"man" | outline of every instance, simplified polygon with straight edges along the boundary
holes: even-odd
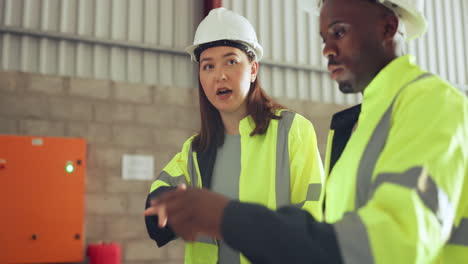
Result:
[[[415,65],[411,56],[403,56],[403,42],[405,38],[414,38],[425,32],[425,22],[421,13],[423,1],[395,0],[324,0],[320,16],[320,30],[324,43],[323,54],[328,60],[331,77],[338,82],[340,90],[345,93],[362,92],[363,104],[338,113],[333,117],[327,154],[326,223],[319,223],[305,211],[290,207],[281,208],[275,212],[257,205],[230,201],[225,197],[205,190],[180,188],[164,195],[145,214],[159,214],[161,226],[166,221],[184,239],[193,240],[200,234],[224,239],[227,244],[240,251],[253,263],[433,263],[437,262],[460,263],[468,257],[468,116],[468,101],[462,94],[437,76],[428,74]]]

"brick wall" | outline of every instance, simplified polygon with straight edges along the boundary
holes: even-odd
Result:
[[[0,72],[0,134],[79,137],[87,138],[88,145],[88,168],[86,178],[86,210],[85,214],[86,242],[115,241],[122,245],[122,264],[147,264],[151,263],[170,264],[183,263],[183,242],[175,241],[160,249],[147,236],[142,215],[144,203],[151,181],[125,181],[121,179],[120,166],[121,157],[124,153],[143,154],[152,154],[155,158],[155,176],[180,148],[185,139],[196,132],[198,125],[198,102],[196,90],[157,87],[138,84],[115,83],[111,81],[76,79],[61,77],[14,72]],[[344,108],[343,106],[282,99],[282,103],[312,120],[317,132],[319,145],[322,155],[325,149],[326,137],[331,113]]]

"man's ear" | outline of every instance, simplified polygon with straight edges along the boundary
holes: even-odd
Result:
[[[397,17],[393,14],[391,15],[386,15],[384,18],[384,27],[383,36],[384,40],[393,40],[394,36],[398,33],[399,24],[400,22]]]

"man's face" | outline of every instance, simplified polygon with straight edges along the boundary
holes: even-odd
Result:
[[[378,30],[382,27],[382,20],[380,14],[378,5],[367,0],[326,0],[321,10],[320,19],[320,34],[324,42],[323,54],[328,60],[328,69],[332,79],[338,82],[340,90],[344,93],[353,93],[362,92],[383,66],[384,57],[383,42],[383,32]]]

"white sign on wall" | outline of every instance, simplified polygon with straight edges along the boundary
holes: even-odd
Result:
[[[152,180],[154,175],[154,157],[151,155],[142,155],[124,154],[122,158],[122,178],[125,180]]]

